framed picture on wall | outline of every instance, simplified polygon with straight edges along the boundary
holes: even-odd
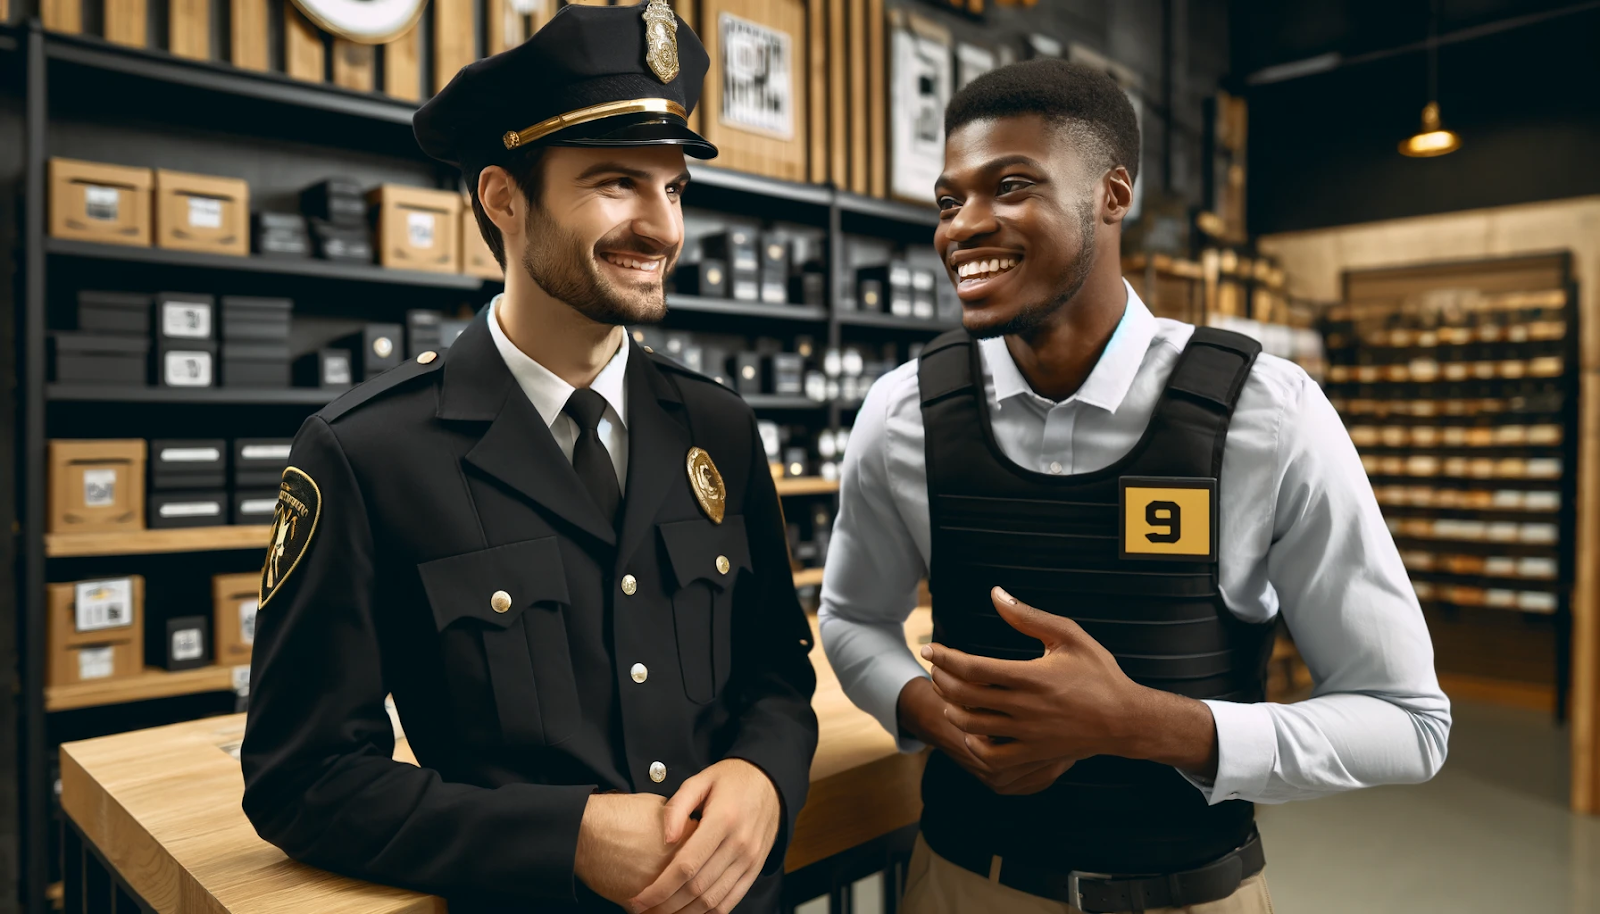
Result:
[[[994,69],[999,65],[996,52],[988,47],[959,41],[956,46],[956,62],[955,85],[957,91],[965,87],[980,75]]]
[[[720,122],[727,126],[788,140],[795,137],[795,122],[793,45],[789,34],[722,11],[718,23],[722,53]]]
[[[952,38],[949,30],[922,17],[896,10],[892,14],[890,104],[891,124],[890,195],[920,203],[928,203],[943,166],[943,115],[953,91]]]

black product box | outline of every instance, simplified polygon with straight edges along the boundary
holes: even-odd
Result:
[[[730,282],[731,298],[737,301],[756,302],[761,300],[761,289],[757,274],[733,273]]]
[[[222,525],[228,523],[229,501],[225,491],[210,491],[149,492],[147,499],[148,510],[147,527],[154,529],[162,529]]]
[[[293,369],[294,380],[297,386],[335,390],[349,388],[354,382],[353,360],[349,349],[324,349],[306,354],[295,361]]]
[[[701,352],[702,373],[724,386],[732,387],[732,377],[730,373],[727,351],[721,347],[708,345],[702,345]]]
[[[368,380],[387,370],[398,366],[403,358],[401,343],[403,329],[400,324],[382,323],[368,323],[361,332],[353,334],[332,343],[336,347],[349,349],[352,355],[352,368],[356,382]]]
[[[329,178],[315,185],[305,188],[300,195],[301,212],[308,217],[341,226],[361,227],[366,225],[367,207],[365,191],[359,183],[349,178]]]
[[[858,296],[859,310],[865,312],[882,312],[884,308],[884,285],[879,279],[863,278],[858,281]]]
[[[281,480],[283,471],[288,465],[293,439],[283,438],[243,438],[233,441],[232,483],[234,488],[241,491],[250,489],[275,488]]]
[[[775,233],[763,233],[760,244],[761,251],[760,268],[763,273],[775,273],[786,276],[789,269],[789,247],[787,239]]]
[[[704,374],[705,372],[704,350],[702,346],[692,343],[685,346],[680,360],[683,365],[693,371]]]
[[[675,290],[681,294],[717,298],[724,298],[729,295],[726,267],[723,261],[707,259],[694,264],[685,264],[675,274]]]
[[[151,633],[162,635],[159,639],[147,637],[147,663],[171,671],[178,671],[198,668],[210,665],[210,617],[201,615],[167,618],[161,628]]]
[[[77,328],[81,331],[91,333],[121,334],[149,337],[151,324],[152,295],[84,290],[77,293]]]
[[[312,256],[312,248],[309,228],[306,218],[300,214],[257,211],[251,217],[252,252],[259,255],[303,258]]]
[[[767,304],[786,304],[788,299],[788,285],[787,274],[766,272],[761,273],[760,292],[760,300]]]
[[[682,364],[685,351],[692,343],[693,339],[690,334],[679,331],[677,332],[666,332],[662,337],[663,345],[656,350],[667,355]]]
[[[804,394],[804,358],[796,353],[775,353],[765,357],[764,366],[766,370],[762,385],[772,393],[784,396],[800,396]]]
[[[190,440],[158,439],[149,441],[148,463],[149,467],[149,486],[151,490],[199,490],[222,489],[226,484],[227,441],[219,439]]]
[[[441,343],[441,326],[443,319],[442,312],[424,309],[410,309],[405,314],[406,326],[407,358],[414,358],[426,351],[438,351],[445,347]]]
[[[912,311],[912,294],[910,270],[904,262],[894,261],[888,264],[861,268],[856,271],[860,310],[890,313],[898,316],[909,317]],[[876,303],[869,300],[868,290],[876,292]]]
[[[370,230],[364,225],[344,226],[314,219],[311,222],[311,234],[314,251],[317,257],[331,261],[372,264],[374,255]]]
[[[658,351],[664,351],[665,343],[665,333],[659,327],[651,326],[634,327],[629,331],[636,344],[653,352]]]
[[[807,469],[809,465],[809,456],[805,447],[789,447],[784,449],[784,476],[789,477],[807,476]]]
[[[157,339],[153,364],[153,382],[156,386],[184,388],[204,388],[216,386],[217,343],[213,340],[187,340]]]
[[[755,352],[740,352],[734,358],[732,367],[734,388],[741,394],[764,394],[763,385],[762,356]]]
[[[155,335],[158,340],[184,341],[211,340],[216,339],[215,298],[208,294],[162,292],[155,295]]]
[[[820,307],[825,305],[826,297],[826,278],[824,274],[815,272],[801,272],[789,278],[789,302],[799,304]]]
[[[911,274],[911,317],[922,320],[933,320],[936,315],[935,286],[935,275],[932,271],[924,269],[912,269]]]
[[[221,384],[226,387],[285,388],[289,386],[291,375],[288,342],[239,342],[227,341],[221,345]]]
[[[242,489],[234,492],[232,502],[231,523],[237,525],[269,525],[273,523],[278,496],[278,491],[275,487],[264,489]]]
[[[755,233],[749,229],[731,228],[721,233],[704,237],[701,243],[703,259],[718,260],[726,264],[729,272],[736,275],[741,274],[755,275],[761,270]]]
[[[222,339],[228,341],[280,342],[286,345],[289,338],[293,302],[283,298],[264,298],[240,296],[223,296],[220,301]]]
[[[145,386],[148,381],[150,341],[148,337],[60,331],[48,334],[51,378],[58,382],[110,383]]]
[[[448,319],[441,321],[439,330],[440,342],[439,347],[441,351],[450,348],[458,337],[465,331],[470,324],[470,319]]]

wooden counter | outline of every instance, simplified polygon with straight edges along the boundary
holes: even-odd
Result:
[[[243,735],[244,715],[231,715],[61,745],[62,809],[141,900],[159,912],[211,912],[215,914],[287,914],[312,911],[324,914],[445,914],[445,904],[439,899],[403,890],[363,883],[296,863],[258,837],[241,810],[243,787],[239,764],[232,755]],[[801,813],[785,864],[792,871],[910,824],[920,816],[919,784],[924,755],[902,756],[877,722],[847,701],[819,646],[811,654],[819,679],[814,703],[820,722],[820,746],[813,764],[810,799]],[[907,639],[914,649],[927,638],[932,626],[926,609],[919,609],[907,626]],[[397,744],[396,759],[414,761],[404,740]]]

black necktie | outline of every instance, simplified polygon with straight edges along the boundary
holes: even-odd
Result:
[[[596,429],[607,405],[603,396],[591,389],[576,389],[562,409],[578,425],[579,433],[573,449],[572,460],[574,469],[603,515],[614,525],[618,519],[621,494],[614,463]]]

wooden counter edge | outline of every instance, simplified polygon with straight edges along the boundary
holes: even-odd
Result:
[[[785,855],[785,873],[794,871],[919,821],[922,808],[920,788],[927,751],[909,754],[896,753],[811,783],[806,804],[797,818],[794,837]]]

